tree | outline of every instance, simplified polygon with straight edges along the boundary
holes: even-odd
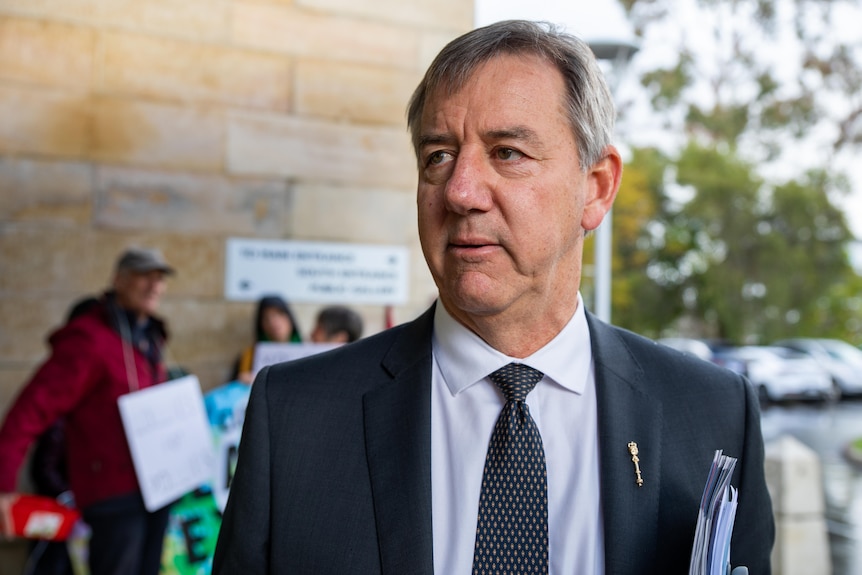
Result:
[[[660,252],[661,245],[660,241],[661,231],[658,224],[663,198],[661,184],[668,160],[656,150],[633,150],[634,157],[627,165],[619,194],[614,205],[614,242],[612,265],[613,285],[612,302],[614,323],[625,326],[636,326],[641,334],[657,337],[666,326],[666,318],[676,316],[682,311],[677,298],[666,298],[669,286],[661,284],[650,277],[650,263]],[[588,242],[585,251],[587,265],[592,263],[593,246]]]
[[[836,203],[849,188],[848,178],[834,167],[838,156],[862,142],[862,50],[836,33],[837,23],[852,11],[862,22],[862,9],[857,2],[804,0],[689,0],[701,14],[697,31],[681,29],[687,24],[674,19],[684,0],[625,0],[621,1],[643,42],[638,59],[647,57],[651,43],[676,48],[661,66],[641,71],[640,79],[654,114],[672,137],[658,143],[638,142],[623,178],[636,180],[622,189],[615,213],[626,210],[626,194],[631,194],[635,206],[649,196],[651,203],[634,209],[651,220],[645,223],[629,216],[643,234],[634,238],[626,220],[615,215],[615,262],[622,264],[614,283],[614,319],[627,327],[650,334],[682,316],[696,318],[702,335],[722,337],[737,342],[766,342],[789,334],[834,336],[860,341],[860,311],[845,286],[861,283],[848,262],[845,249],[852,236]],[[800,149],[811,150],[808,163],[792,159]],[[649,306],[637,313],[631,306],[640,299]],[[777,56],[770,42],[783,46]]]

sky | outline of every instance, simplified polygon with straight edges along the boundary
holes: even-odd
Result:
[[[518,18],[547,21],[564,26],[566,30],[588,41],[615,41],[630,42],[634,41],[631,25],[627,22],[622,7],[614,0],[475,0],[476,27],[500,20]],[[846,153],[841,166],[849,171],[854,184],[854,192],[842,203],[852,231],[862,241],[862,163],[855,158],[862,150],[855,153]],[[629,114],[625,122],[633,124],[627,127],[627,132],[641,136],[661,138],[660,129],[649,124],[648,111],[644,108],[641,117],[637,117],[638,111]],[[661,58],[660,49],[653,47],[647,48],[642,46],[635,63],[642,63],[644,58]],[[696,18],[691,9],[685,9],[689,2],[681,1],[676,3],[678,15],[686,20]],[[616,76],[618,90],[625,90],[625,80],[634,80],[632,73],[626,76],[624,71]],[[800,162],[804,161],[807,152],[801,146],[797,155]],[[854,24],[848,33],[858,36],[858,31]],[[765,46],[766,50],[781,51],[773,46]],[[693,30],[699,28],[694,24],[687,29]],[[857,247],[862,246],[862,242],[857,242]]]
[[[506,19],[519,19],[542,20],[565,25],[567,30],[587,40],[629,40],[633,38],[631,27],[626,20],[623,10],[615,0],[528,0],[475,0],[476,25],[479,26]]]

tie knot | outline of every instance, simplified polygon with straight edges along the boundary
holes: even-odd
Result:
[[[543,377],[543,373],[526,365],[518,363],[510,363],[489,375],[489,377],[500,389],[503,393],[507,401],[524,401],[527,395]]]

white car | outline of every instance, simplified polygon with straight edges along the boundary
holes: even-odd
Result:
[[[697,339],[680,337],[667,337],[656,340],[657,342],[687,354],[697,357],[706,361],[711,361],[713,356],[712,351],[709,345],[703,341]]]
[[[835,396],[830,374],[810,357],[800,352],[783,347],[771,346],[743,346],[722,351],[721,355],[726,359],[738,360],[744,367],[744,373],[754,386],[762,400],[777,401],[792,399],[809,399],[824,400]]]
[[[862,395],[862,351],[848,343],[838,339],[810,338],[794,338],[777,341],[773,344],[802,352],[813,358],[830,374],[835,386],[843,396]]]

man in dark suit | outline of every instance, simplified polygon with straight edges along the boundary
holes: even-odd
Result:
[[[730,561],[767,574],[775,529],[765,479],[758,403],[750,387],[741,377],[603,323],[585,311],[579,293],[584,233],[596,228],[613,203],[623,168],[618,151],[611,145],[614,111],[602,74],[586,44],[552,28],[515,20],[477,29],[451,42],[439,54],[411,99],[408,118],[418,161],[419,236],[428,266],[440,292],[438,302],[418,319],[328,353],[262,370],[253,387],[234,478],[214,561],[214,573],[413,574],[522,573],[642,575],[652,573],[687,573],[701,495],[715,450],[738,458],[733,484],[740,490]]]

